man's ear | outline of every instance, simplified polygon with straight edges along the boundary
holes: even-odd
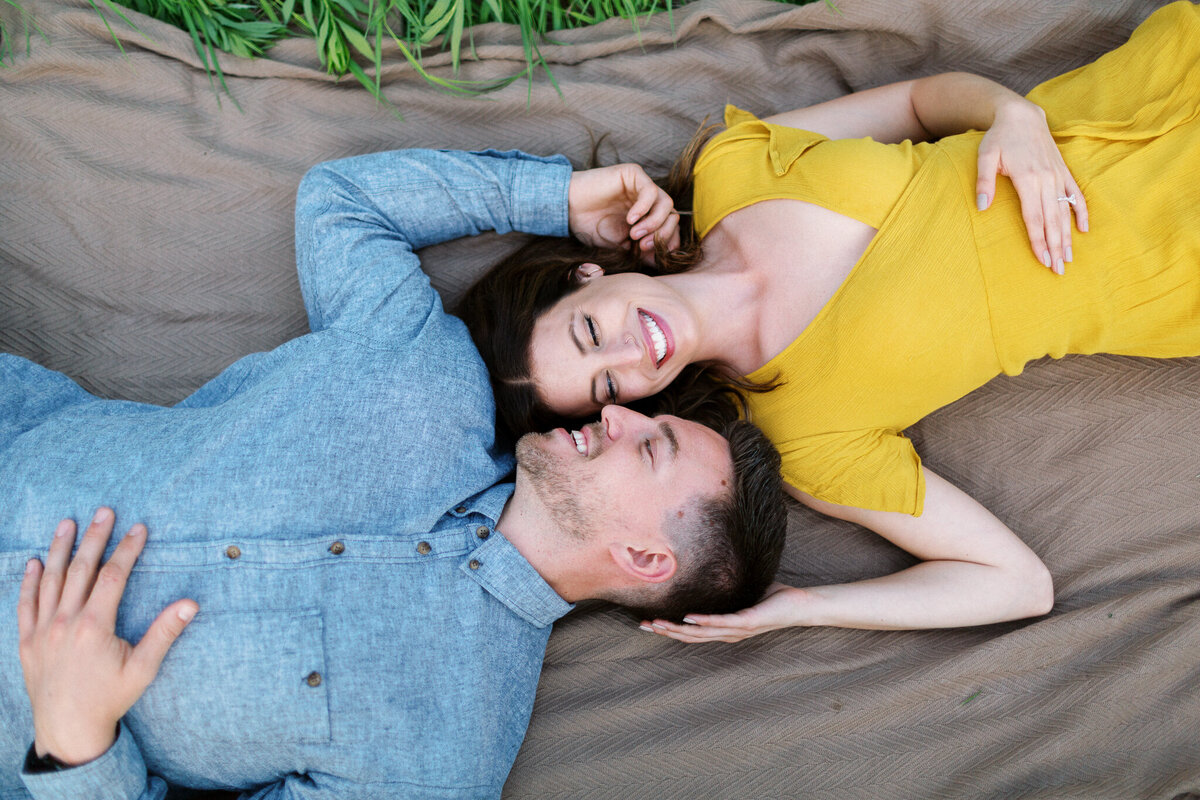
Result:
[[[610,553],[615,563],[628,575],[643,582],[658,583],[666,581],[673,577],[677,568],[677,562],[673,552],[663,545],[648,547],[638,547],[630,544],[614,543],[610,545]]]
[[[583,263],[576,267],[574,273],[574,278],[576,282],[582,285],[587,283],[593,279],[602,276],[604,272],[603,268],[596,264],[592,263]]]

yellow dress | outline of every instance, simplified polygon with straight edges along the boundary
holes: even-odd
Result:
[[[1074,261],[1060,278],[1034,260],[1012,183],[1000,176],[993,205],[985,212],[975,211],[976,158],[981,133],[971,132],[931,143],[887,145],[868,139],[834,141],[810,132],[767,124],[736,108],[726,108],[726,129],[706,147],[695,167],[695,221],[702,237],[725,215],[761,200],[783,198],[805,200],[864,222],[879,231],[838,291],[797,339],[749,378],[786,382],[771,393],[750,396],[751,415],[782,451],[785,480],[812,496],[845,505],[920,515],[925,494],[919,459],[903,431],[928,413],[963,396],[1000,373],[1018,375],[1029,360],[1072,353],[1111,353],[1173,358],[1200,354],[1200,8],[1184,1],[1158,10],[1135,31],[1129,42],[1091,64],[1038,86],[1027,97],[1045,109],[1050,127],[1087,201],[1091,233],[1073,235]]]

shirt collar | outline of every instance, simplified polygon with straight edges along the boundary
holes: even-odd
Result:
[[[493,525],[491,533],[478,547],[465,557],[459,568],[516,614],[538,628],[549,626],[575,607],[555,592],[523,555]],[[513,484],[498,484],[464,503],[471,511],[483,514],[496,522],[515,489]]]

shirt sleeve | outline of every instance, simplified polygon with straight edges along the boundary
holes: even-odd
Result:
[[[783,477],[791,485],[810,496],[836,504],[872,510],[896,512],[917,516],[922,513],[925,487],[921,461],[910,440],[901,433],[873,429],[806,436],[777,444],[782,458]]]
[[[27,790],[34,800],[93,800],[100,797],[109,800],[163,800],[168,787],[161,779],[149,777],[139,746],[123,723],[119,727],[117,739],[107,752],[94,760],[73,768],[52,772],[38,773],[22,772],[22,779]]]
[[[360,156],[318,165],[309,171],[299,186],[296,210],[296,250],[300,283],[311,329],[317,331],[336,325],[357,325],[385,310],[390,336],[413,336],[430,314],[440,312],[440,300],[421,269],[415,249],[488,230],[567,236],[567,193],[572,168],[564,157],[541,158],[518,152],[402,150]]]

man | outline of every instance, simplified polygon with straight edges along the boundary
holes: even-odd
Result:
[[[268,353],[243,358],[173,409],[96,400],[66,379],[18,359],[0,357],[0,588],[6,611],[0,617],[0,798],[161,798],[167,784],[250,791],[263,798],[496,797],[525,730],[550,624],[584,596],[610,599],[663,615],[747,604],[763,589],[779,558],[783,526],[774,453],[751,427],[735,429],[733,450],[714,432],[676,418],[649,419],[615,407],[575,436],[561,429],[521,440],[515,485],[500,482],[513,462],[495,446],[488,380],[461,323],[443,312],[411,249],[488,228],[565,234],[570,168],[562,161],[492,153],[475,155],[413,151],[350,159],[315,169],[301,186],[297,210],[297,257],[312,333]],[[82,583],[54,603],[66,533],[45,554],[45,534],[64,510],[75,517],[102,501],[112,502],[125,519],[147,521],[151,534],[99,650],[52,647],[54,625],[31,634],[28,613],[18,636],[17,589],[31,557],[46,557],[38,610],[56,608],[94,621],[112,612],[84,612]],[[151,624],[163,608],[184,597],[200,608],[139,700],[146,675],[114,692],[111,672],[64,696],[58,664],[100,664],[98,652],[168,629]],[[96,568],[111,519],[102,516],[79,548],[77,574]],[[571,223],[614,204],[624,214],[631,202],[615,190],[572,201]],[[29,694],[66,702],[32,707],[18,674],[18,637],[26,657]],[[184,602],[167,609],[170,633],[182,629]],[[84,709],[123,711],[118,696],[137,703],[117,720]],[[84,730],[61,730],[62,719],[89,721]],[[130,565],[128,545],[116,563]]]

